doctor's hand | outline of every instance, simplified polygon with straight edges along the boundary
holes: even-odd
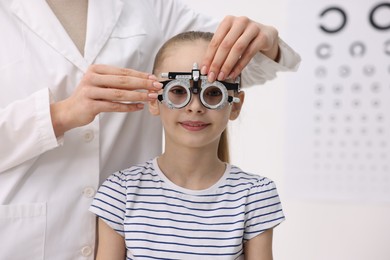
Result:
[[[278,32],[274,27],[261,24],[253,21],[246,17],[241,17],[227,16],[220,24],[215,33],[213,38],[210,43],[201,68],[201,74],[208,74],[208,80],[212,83],[215,79],[222,80],[229,78],[236,78],[257,52],[261,52],[269,58],[278,62],[279,57]]]
[[[157,98],[157,94],[149,91],[156,91],[160,90],[162,86],[153,75],[129,69],[113,67],[106,65],[91,65],[72,95],[66,99],[56,103],[51,104],[51,115],[54,131],[57,137],[62,135],[68,130],[85,125],[92,122],[97,115],[102,112],[132,112],[142,110],[144,106],[143,102],[151,101]],[[140,90],[149,90],[147,91],[138,91]]]

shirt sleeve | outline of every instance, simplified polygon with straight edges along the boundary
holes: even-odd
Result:
[[[252,187],[248,195],[246,207],[246,218],[244,238],[245,241],[250,239],[260,234],[266,230],[274,227],[281,223],[285,218],[282,207],[276,187],[274,182],[267,178],[262,178]]]
[[[301,59],[298,53],[297,53],[287,44],[281,39],[279,39],[280,55],[280,59],[278,63],[270,59],[266,56],[261,53],[257,53],[252,59],[242,72],[242,84],[241,84],[243,88],[263,84],[267,81],[276,78],[278,72],[283,71],[295,71],[298,69]]]
[[[37,156],[62,144],[62,139],[55,136],[51,120],[50,107],[51,97],[49,89],[42,89],[28,97],[14,102],[5,107],[0,109],[0,134],[1,138],[0,153],[0,173],[27,161]]]
[[[89,210],[95,214],[109,225],[113,229],[121,235],[124,236],[124,221],[126,209],[126,178],[125,174],[121,172],[118,172],[111,175],[100,187],[89,209]]]

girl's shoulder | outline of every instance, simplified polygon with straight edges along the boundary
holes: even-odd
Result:
[[[231,164],[230,168],[231,167],[229,175],[226,179],[225,187],[231,192],[238,192],[248,194],[257,194],[264,193],[273,192],[277,190],[276,185],[271,179],[262,175],[257,174],[244,171],[240,168]]]
[[[231,164],[230,168],[230,172],[228,180],[235,182],[247,183],[251,185],[264,185],[270,183],[274,182],[273,181],[267,177],[257,174],[244,171],[239,167]]]
[[[126,178],[142,174],[146,174],[148,173],[155,172],[154,166],[153,164],[153,160],[148,160],[148,161],[131,166],[130,167],[119,171],[113,174],[120,175]]]
[[[154,180],[159,177],[158,176],[154,167],[153,160],[149,160],[147,161],[116,172],[112,174],[107,179],[107,181],[114,181],[121,184],[121,185],[126,186],[132,183],[138,183],[144,181],[150,181]]]

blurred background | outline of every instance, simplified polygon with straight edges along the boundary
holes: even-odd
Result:
[[[297,73],[280,73],[278,78],[263,85],[247,89],[243,112],[239,118],[230,125],[232,163],[247,171],[266,176],[274,180],[277,184],[287,220],[276,228],[274,234],[274,259],[291,260],[390,260],[390,254],[390,1],[380,0],[275,0],[271,1],[251,0],[199,0],[195,1],[183,0],[194,9],[221,19],[227,14],[247,16],[259,22],[275,26],[279,31],[280,37],[302,56],[302,65]]]

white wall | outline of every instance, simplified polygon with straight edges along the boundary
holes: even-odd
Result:
[[[279,78],[268,83],[264,86],[258,86],[246,91],[246,98],[243,112],[239,119],[231,125],[231,146],[233,163],[248,171],[261,174],[271,178],[277,183],[287,220],[275,229],[274,236],[274,259],[303,260],[390,260],[390,206],[384,204],[352,203],[332,201],[304,200],[289,198],[286,189],[284,174],[284,137],[286,129],[284,108],[285,100],[285,75],[281,73]],[[262,1],[258,0],[199,0],[195,1],[183,0],[195,9],[217,17],[222,17],[227,14],[244,15],[265,24],[271,24],[278,28],[281,37],[288,43],[286,36],[285,7],[285,0]]]

